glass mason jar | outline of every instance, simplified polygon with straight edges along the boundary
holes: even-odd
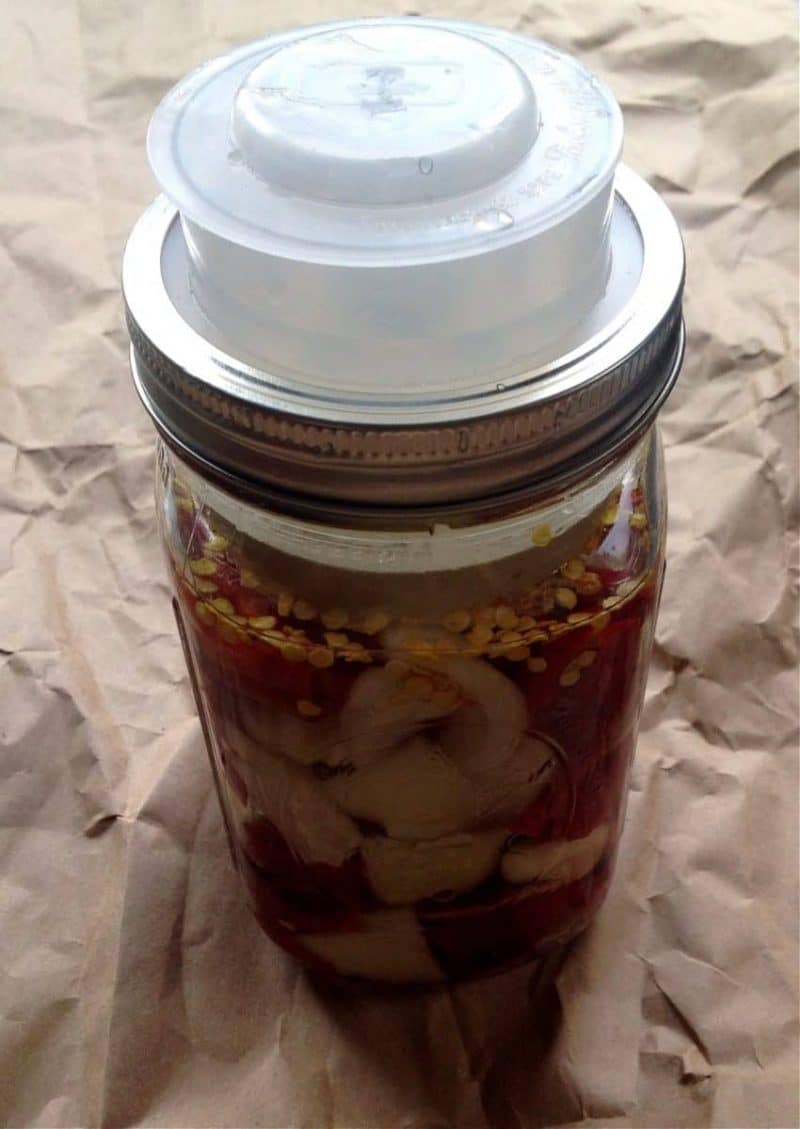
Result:
[[[618,845],[664,567],[666,495],[655,417],[681,367],[683,255],[677,228],[655,193],[617,164],[619,113],[606,89],[571,60],[517,36],[448,21],[356,21],[272,38],[191,75],[158,110],[150,136],[151,161],[170,199],[154,204],[131,236],[123,274],[137,387],[160,432],[157,504],[179,626],[236,866],[264,932],[299,960],[319,971],[380,981],[427,983],[495,971],[557,950],[588,924],[607,894]],[[352,111],[360,143],[340,169],[334,155],[322,170],[308,134],[326,139]],[[220,136],[237,140],[236,167],[206,174],[192,157],[195,128],[212,154],[217,104]],[[518,177],[519,215],[497,206],[496,185],[482,186],[487,159],[497,180]],[[407,178],[402,160],[387,168],[387,145],[403,157],[411,136],[420,158]],[[251,195],[275,207],[266,229],[254,227]],[[387,142],[383,114],[414,110],[417,97],[426,114],[407,113]],[[561,141],[541,137],[550,121],[563,102]],[[462,124],[466,139],[456,156],[441,140]],[[436,227],[436,193],[445,199],[452,222]],[[258,176],[220,192],[243,164]],[[325,227],[332,194],[339,201],[335,237]],[[453,311],[454,285],[471,320],[466,328]],[[545,281],[530,273],[531,257],[553,268]],[[470,200],[468,224],[453,208],[452,196]],[[315,253],[290,248],[298,233],[315,243]],[[443,183],[414,195],[440,165]],[[448,98],[453,73],[459,73],[459,99]],[[407,240],[418,227],[427,241],[423,249]],[[481,108],[494,125],[469,125]],[[282,182],[272,198],[267,168]],[[338,116],[325,119],[325,93]]]

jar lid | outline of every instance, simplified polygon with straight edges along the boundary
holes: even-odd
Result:
[[[618,164],[622,138],[621,112],[607,88],[573,59],[526,37],[461,21],[408,18],[348,21],[271,36],[197,69],[170,92],[154,114],[148,138],[149,160],[164,193],[141,218],[128,242],[123,271],[136,385],[159,427],[172,442],[223,474],[269,488],[349,503],[418,506],[494,494],[603,457],[646,425],[671,385],[680,363],[683,250],[675,222],[654,192]]]

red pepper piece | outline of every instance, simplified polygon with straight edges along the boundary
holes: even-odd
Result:
[[[237,614],[251,618],[267,616],[274,616],[278,622],[276,602],[270,597],[251,589],[239,587],[234,590],[233,594],[229,597],[236,608]]]
[[[606,855],[592,873],[552,891],[538,891],[533,887],[512,890],[505,886],[499,896],[472,906],[457,906],[447,909],[422,908],[419,915],[432,951],[450,977],[468,976],[525,960],[551,947],[554,942],[565,943],[585,927],[600,906],[608,889],[610,872]]]
[[[255,817],[237,827],[241,850],[251,865],[249,888],[254,899],[260,901],[262,910],[278,911],[301,931],[328,930],[338,924],[344,924],[353,912],[360,908],[366,908],[372,900],[359,854],[355,854],[338,867],[320,863],[305,863],[296,857],[276,828],[264,817]]]

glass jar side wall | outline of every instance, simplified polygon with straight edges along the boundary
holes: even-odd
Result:
[[[624,463],[605,474],[601,489],[562,499],[552,508],[519,514],[513,530],[451,531],[439,568],[403,569],[404,533],[375,555],[379,567],[345,568],[352,539],[346,531],[298,538],[298,551],[287,548],[284,519],[260,513],[243,521],[244,507],[201,482],[164,446],[159,451],[158,497],[161,528],[235,855],[258,920],[272,938],[305,963],[330,973],[396,982],[431,982],[493,971],[543,953],[575,936],[598,910],[610,882],[648,666],[663,567],[664,493],[659,441],[652,433]]]

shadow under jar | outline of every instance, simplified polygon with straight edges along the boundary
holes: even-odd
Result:
[[[161,104],[150,130],[150,157],[165,193],[140,220],[129,241],[124,271],[134,379],[160,433],[157,503],[181,633],[236,864],[265,933],[306,965],[330,973],[387,982],[428,983],[496,971],[559,949],[589,923],[607,894],[620,833],[664,567],[665,483],[655,417],[678,374],[682,355],[683,247],[669,211],[642,181],[617,165],[622,123],[610,93],[575,61],[521,37],[471,24],[417,19],[349,22],[275,36],[192,74]]]

